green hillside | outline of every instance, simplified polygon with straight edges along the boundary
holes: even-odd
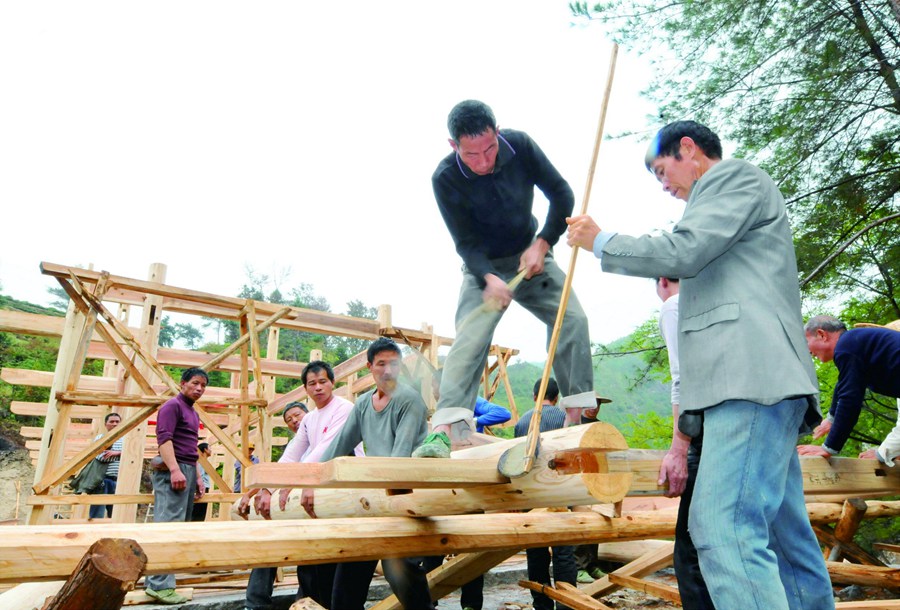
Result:
[[[594,379],[595,389],[603,396],[609,398],[614,402],[602,406],[599,420],[608,422],[618,427],[634,446],[664,448],[668,446],[671,432],[671,407],[668,381],[649,376],[639,383],[635,381],[642,377],[646,365],[644,360],[638,353],[614,357],[595,357],[594,364],[595,368]],[[533,407],[532,391],[534,383],[543,373],[543,363],[520,362],[507,367],[517,409],[521,415]],[[643,429],[636,439],[632,436],[632,424],[651,423],[651,434]],[[510,406],[502,385],[493,399],[495,403]]]

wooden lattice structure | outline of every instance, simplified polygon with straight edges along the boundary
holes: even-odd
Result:
[[[179,390],[163,366],[196,367],[227,372],[231,377],[230,388],[210,387],[197,406],[202,425],[201,440],[209,441],[214,453],[211,464],[201,460],[214,485],[205,501],[220,503],[220,519],[229,519],[231,503],[240,497],[232,492],[235,462],[249,467],[249,444],[254,441],[257,455],[264,461],[270,460],[272,444],[287,440],[271,433],[284,423],[276,416],[288,402],[307,398],[303,385],[282,395],[275,392],[276,377],[299,378],[305,363],[277,359],[279,335],[284,329],[371,340],[380,336],[390,336],[411,349],[404,363],[411,375],[424,380],[423,397],[431,405],[430,375],[438,363],[438,348],[453,343],[451,338],[437,336],[428,324],[419,330],[393,327],[389,306],[380,306],[378,318],[373,320],[208,293],[165,285],[165,265],[153,264],[147,281],[43,262],[41,272],[57,279],[72,301],[65,318],[5,311],[0,312],[0,331],[61,337],[55,373],[4,368],[0,375],[7,383],[51,387],[49,403],[12,403],[13,413],[46,416],[43,428],[22,428],[36,465],[29,524],[52,523],[53,507],[71,507],[74,518],[84,517],[87,504],[116,504],[113,522],[134,522],[138,504],[152,503],[152,495],[138,493],[144,459],[156,454],[155,429],[150,421],[158,406]],[[218,355],[158,346],[160,320],[169,311],[239,322],[240,338]],[[124,439],[116,496],[61,494],[64,482],[119,437]],[[361,374],[367,362],[364,351],[335,366],[337,393],[351,400],[374,385],[371,375]],[[485,376],[485,386],[495,389],[502,382],[513,401],[505,366],[517,351],[493,345]],[[104,415],[114,408],[122,417],[122,424],[95,441]],[[104,361],[102,377],[81,374],[87,358]],[[140,308],[140,324],[136,328],[127,326],[132,309]],[[258,336],[267,332],[265,355]],[[218,464],[224,464],[222,477],[215,471]]]

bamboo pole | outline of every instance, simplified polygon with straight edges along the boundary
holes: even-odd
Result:
[[[544,369],[525,443],[523,461],[519,461],[518,453],[510,453],[507,457],[500,460],[500,469],[503,474],[510,477],[522,476],[530,471],[534,464],[540,433],[540,423],[542,406],[551,373],[556,349],[571,290],[571,285],[577,259],[578,249],[572,251],[555,323],[552,332]],[[586,214],[590,197],[595,169],[602,139],[608,104],[613,80],[618,49],[618,45],[614,43],[611,53],[607,82],[601,109],[581,210],[581,215]]]

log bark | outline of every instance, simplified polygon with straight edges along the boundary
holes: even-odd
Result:
[[[847,585],[854,584],[862,586],[873,586],[896,590],[900,589],[900,568],[864,565],[840,562],[825,562],[833,583]]]
[[[841,555],[843,545],[852,542],[854,536],[868,508],[864,500],[857,498],[853,498],[845,501],[843,505],[841,517],[835,526],[834,535],[838,543],[832,547],[826,560],[833,561],[837,561]]]
[[[122,606],[126,593],[134,588],[135,584],[142,574],[147,563],[147,558],[141,548],[134,540],[103,538],[92,544],[60,591],[44,605],[43,610],[119,610]]]

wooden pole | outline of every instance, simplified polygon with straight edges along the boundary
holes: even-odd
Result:
[[[424,518],[322,519],[299,521],[231,521],[227,522],[131,524],[22,526],[10,527],[0,539],[0,583],[67,578],[90,545],[101,538],[126,536],[134,539],[148,556],[146,574],[241,569],[263,566],[302,565],[340,561],[361,561],[385,558],[495,551],[540,546],[582,544],[605,541],[654,538],[673,536],[674,520],[661,522],[656,515],[609,519],[593,512],[544,512],[452,516]]]
[[[548,354],[525,443],[524,458],[520,463],[517,455],[512,454],[506,459],[501,458],[500,463],[501,471],[505,476],[514,477],[525,475],[533,467],[540,435],[540,423],[542,406],[550,376],[561,329],[567,306],[577,259],[578,249],[574,248],[571,254],[569,266],[562,292],[559,308],[548,348]],[[606,87],[602,104],[600,116],[580,214],[586,214],[590,197],[593,179],[603,133],[608,104],[610,97],[618,49],[618,45],[614,43],[612,48]]]
[[[829,561],[836,561],[840,558],[842,545],[852,541],[855,534],[868,508],[864,500],[857,498],[853,498],[845,501],[843,505],[842,514],[840,519],[835,526],[834,535],[838,543],[832,547],[827,559]]]

